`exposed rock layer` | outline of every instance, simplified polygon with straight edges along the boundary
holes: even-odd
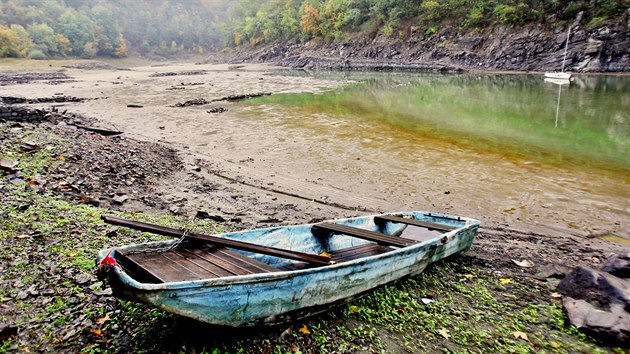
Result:
[[[561,69],[567,34],[566,27],[551,31],[539,26],[516,28],[501,26],[479,32],[461,33],[448,29],[440,33],[428,36],[413,28],[404,39],[379,35],[373,38],[354,38],[348,41],[337,41],[326,43],[314,41],[304,44],[277,44],[237,52],[233,58],[234,62],[253,61],[272,62],[291,67],[311,69],[364,70],[409,70],[432,71],[473,70],[539,71],[557,71]],[[587,29],[574,22],[570,35],[565,70],[575,72],[630,72],[630,33],[627,23],[622,23]]]

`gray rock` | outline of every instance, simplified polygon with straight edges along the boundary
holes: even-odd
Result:
[[[122,196],[117,196],[111,199],[117,204],[122,204],[129,199],[127,195],[120,195]]]
[[[630,278],[630,253],[623,255],[616,255],[608,259],[604,264],[601,271],[607,272],[615,276],[626,279]]]
[[[584,50],[584,54],[586,55],[590,55],[594,56],[598,54],[602,49],[603,45],[603,41],[591,38],[587,38],[587,45],[585,49]]]
[[[630,310],[630,281],[619,278],[605,272],[596,270],[582,266],[578,266],[562,280],[558,287],[558,292],[576,299],[582,299],[603,306],[607,306],[612,303],[621,303]]]
[[[74,278],[75,282],[76,282],[81,285],[86,284],[91,281],[91,276],[88,274],[83,273],[76,275]]]
[[[630,338],[630,280],[620,278],[606,272],[580,266],[566,276],[557,287],[557,291],[565,295],[563,302],[564,307],[572,324],[602,341],[608,341],[612,340],[621,343],[627,343]],[[615,260],[610,262],[615,265]]]
[[[621,304],[617,303],[612,305],[608,310],[604,310],[597,308],[590,303],[584,300],[577,300],[566,296],[563,300],[563,305],[572,324],[581,329],[585,330],[595,337],[602,339],[615,341],[619,343],[627,343],[630,339],[630,315]]]
[[[111,288],[107,288],[103,290],[99,290],[93,291],[93,294],[97,296],[111,296],[112,294],[112,290]]]

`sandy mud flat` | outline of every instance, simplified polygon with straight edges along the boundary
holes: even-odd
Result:
[[[445,175],[413,175],[432,163],[434,169],[445,153],[437,148],[426,152],[424,160],[431,161],[408,166],[410,175],[389,177],[387,171],[370,165],[370,156],[355,146],[335,146],[333,137],[326,136],[321,144],[317,139],[296,134],[270,119],[256,118],[278,113],[267,107],[257,107],[225,99],[230,96],[290,92],[317,92],[343,84],[344,80],[325,80],[308,76],[284,75],[281,68],[252,64],[243,65],[172,63],[122,68],[109,65],[67,65],[62,68],[21,68],[10,75],[28,75],[27,81],[0,86],[0,96],[35,98],[61,96],[82,98],[81,102],[35,103],[31,107],[50,108],[95,119],[93,126],[124,132],[122,138],[155,143],[173,149],[182,163],[169,176],[160,178],[150,192],[151,196],[130,194],[123,204],[114,207],[128,211],[172,212],[191,218],[200,215],[246,227],[301,223],[369,213],[402,210],[434,210],[481,219],[487,238],[483,234],[475,247],[481,257],[497,261],[507,254],[569,265],[594,261],[577,250],[583,248],[597,255],[597,262],[613,252],[627,250],[627,240],[630,236],[627,216],[629,205],[623,182],[616,182],[620,189],[617,196],[602,196],[586,189],[557,191],[550,188],[540,190],[551,177],[526,173],[529,167],[490,157],[470,159],[465,151],[451,149],[446,153],[460,156],[465,167]],[[555,176],[561,189],[564,182],[588,181],[589,175]],[[611,235],[617,242],[609,242],[596,237]],[[551,245],[566,245],[564,251]],[[551,196],[554,203],[544,201]],[[504,174],[499,178],[492,174]]]

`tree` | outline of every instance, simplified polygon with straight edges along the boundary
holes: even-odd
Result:
[[[98,51],[98,47],[96,43],[92,42],[89,42],[85,44],[83,49],[82,50],[82,57],[88,59],[94,58],[96,55]]]
[[[306,5],[304,8],[300,23],[304,32],[313,36],[317,35],[321,32],[320,25],[320,14],[319,10],[312,5]]]
[[[33,46],[33,43],[27,32],[23,26],[16,24],[12,24],[10,27],[11,31],[16,35],[18,40],[17,47],[18,53],[18,57],[26,57]]]
[[[86,43],[92,41],[94,34],[93,26],[90,19],[85,14],[77,14],[75,10],[68,9],[60,16],[57,22],[57,28],[58,32],[66,37],[69,41],[72,48],[72,53],[76,55],[82,55]]]
[[[58,46],[54,30],[46,24],[42,23],[37,23],[28,26],[26,30],[34,44],[34,48],[41,50],[46,56],[54,55],[58,54]]]
[[[114,54],[114,47],[117,43],[118,37],[121,34],[114,18],[112,10],[102,5],[97,5],[91,9],[91,16],[94,22],[94,42],[97,44],[98,50],[97,54],[109,56]]]
[[[114,51],[114,56],[118,58],[126,57],[128,54],[128,48],[124,37],[122,33],[119,33],[118,43]]]
[[[19,47],[18,43],[19,41],[18,37],[10,28],[0,25],[0,57],[19,57]]]
[[[66,56],[72,53],[73,49],[70,42],[68,38],[61,34],[56,34],[56,39],[58,47],[59,52],[62,56]]]

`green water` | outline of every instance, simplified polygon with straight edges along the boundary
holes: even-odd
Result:
[[[438,139],[474,151],[496,153],[513,158],[534,161],[547,164],[609,171],[627,178],[630,171],[630,76],[578,76],[567,86],[544,82],[542,75],[494,75],[382,74],[355,74],[344,78],[353,82],[322,93],[295,93],[277,94],[252,100],[253,104],[286,106],[304,122],[294,120],[285,124],[306,125],[312,117],[323,114],[331,118],[353,122],[359,130],[367,124],[392,136],[412,134],[421,139]]]

